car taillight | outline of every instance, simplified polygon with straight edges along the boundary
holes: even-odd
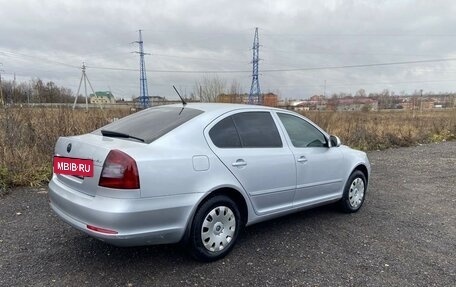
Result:
[[[111,150],[108,155],[104,163],[99,182],[99,186],[111,188],[122,189],[140,189],[139,179],[139,175],[136,163],[134,159],[128,155],[121,151],[117,150]]]

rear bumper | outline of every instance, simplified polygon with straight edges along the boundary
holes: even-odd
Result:
[[[202,195],[197,193],[147,198],[123,199],[98,196],[93,197],[74,190],[62,183],[54,176],[49,184],[50,205],[53,210],[62,220],[93,237],[117,246],[132,246],[175,243],[182,239],[193,210]],[[87,225],[116,231],[118,234],[108,234],[87,229]]]

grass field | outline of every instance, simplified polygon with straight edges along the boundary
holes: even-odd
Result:
[[[391,110],[387,110],[375,112],[306,112],[303,114],[319,125],[329,133],[339,136],[343,143],[355,148],[363,150],[381,150],[392,147],[399,147],[412,146],[421,143],[437,142],[447,140],[452,140],[456,139],[456,110],[434,110],[421,112],[417,111]]]
[[[59,136],[68,136],[89,132],[110,122],[114,118],[120,118],[129,114],[129,110],[101,110],[95,109],[88,112],[84,110],[73,110],[65,108],[9,108],[0,110],[0,189],[13,186],[34,186],[46,183],[52,174],[52,160],[54,145]],[[304,112],[305,115],[330,133],[339,136],[343,143],[362,150],[372,150],[403,146],[411,146],[420,143],[433,142],[456,139],[456,110],[440,110],[436,111],[415,112],[409,111],[351,112]]]

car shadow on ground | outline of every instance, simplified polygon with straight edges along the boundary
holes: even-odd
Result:
[[[117,247],[98,240],[81,233],[74,231],[74,237],[70,239],[70,244],[73,248],[74,257],[83,260],[90,264],[90,261],[102,262],[104,261],[110,264],[125,264],[141,266],[152,264],[157,268],[159,267],[164,269],[177,266],[175,264],[184,264],[189,265],[200,264],[189,256],[185,245],[181,244],[175,244],[151,246],[129,247]],[[298,236],[296,231],[312,230],[317,226],[321,226],[332,225],[345,215],[340,212],[335,204],[315,208],[299,212],[263,222],[247,227],[238,239],[236,246],[228,258],[232,258],[237,256],[241,256],[244,251],[254,248],[258,246],[275,248],[273,245],[289,240],[291,236]],[[299,240],[307,240],[300,235]]]

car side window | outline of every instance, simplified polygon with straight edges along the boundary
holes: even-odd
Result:
[[[327,141],[324,135],[316,128],[311,124],[303,119],[289,114],[277,113],[286,130],[294,147],[328,147]]]
[[[269,112],[243,112],[224,118],[211,128],[209,135],[214,145],[220,148],[269,148],[282,147],[282,141],[274,120]]]
[[[282,141],[276,125],[270,113],[271,112],[244,112],[232,115],[233,120],[241,141],[242,147],[249,148],[273,148],[282,147]]]
[[[223,119],[219,122],[209,131],[209,135],[214,145],[220,148],[240,148],[241,144],[238,133],[235,127],[232,117],[231,116]]]

